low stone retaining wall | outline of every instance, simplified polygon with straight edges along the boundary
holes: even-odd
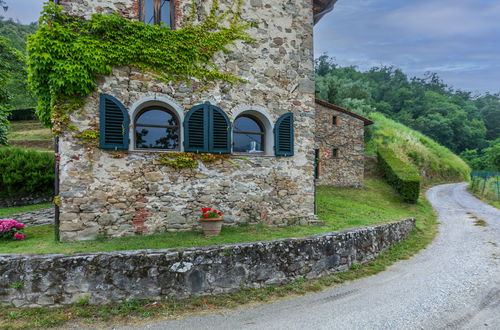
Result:
[[[0,302],[16,306],[46,306],[70,304],[83,297],[88,297],[91,304],[101,304],[132,299],[160,298],[165,297],[187,298],[192,296],[207,295],[236,291],[246,287],[259,287],[271,284],[281,284],[299,278],[315,278],[328,274],[349,269],[351,265],[368,262],[392,245],[405,239],[415,227],[415,218],[376,226],[321,234],[306,237],[183,249],[147,250],[67,255],[0,255]]]
[[[0,197],[0,208],[32,205],[52,202],[54,196],[48,195],[33,195],[29,196],[25,196],[12,198]]]
[[[12,215],[0,218],[0,220],[7,220],[11,219],[17,221],[26,225],[27,226],[37,226],[49,224],[53,224],[55,216],[55,210],[53,206],[48,208],[40,209],[33,211],[25,212]]]

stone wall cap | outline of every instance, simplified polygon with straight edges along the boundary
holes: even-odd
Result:
[[[317,98],[315,100],[315,104],[319,104],[330,109],[331,109],[342,112],[353,117],[362,120],[364,123],[364,127],[370,125],[375,123],[371,120],[367,118],[357,114],[349,110],[336,105],[322,100]]]

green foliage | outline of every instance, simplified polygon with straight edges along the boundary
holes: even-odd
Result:
[[[367,71],[361,73],[355,66],[341,67],[335,64],[332,59],[324,55],[316,59],[317,88],[319,97],[347,108],[361,114],[368,114],[372,109],[423,133],[457,153],[474,149],[481,153],[483,148],[487,147],[488,143],[500,137],[500,95],[487,94],[473,97],[471,93],[453,89],[445,84],[435,73],[428,73],[422,78],[410,78],[400,69],[390,66],[374,67]]]
[[[475,170],[488,171],[500,171],[500,138],[495,140],[490,142],[488,147],[482,150],[474,149],[470,150],[466,150],[459,155]]]
[[[17,67],[21,65],[22,61],[20,53],[9,45],[8,40],[0,36],[0,86],[3,86],[0,90],[0,145],[7,145],[7,132],[9,127],[8,114],[8,110],[10,109],[11,101],[11,96],[8,90],[3,88],[12,78],[13,71],[14,73]]]
[[[376,123],[372,127],[372,138],[367,145],[367,150],[376,150],[378,145],[382,145],[387,148],[392,150],[401,161],[412,166],[417,169],[422,179],[427,183],[446,181],[465,181],[469,180],[470,172],[470,168],[463,160],[448,149],[435,141],[419,132],[411,129],[404,125],[387,118],[383,114],[374,112],[368,116]]]
[[[80,307],[87,306],[89,305],[89,301],[91,296],[90,294],[85,294],[77,299],[75,305]]]
[[[14,289],[15,289],[19,290],[23,288],[25,283],[23,282],[25,281],[19,281],[15,282],[11,282],[9,286]]]
[[[36,101],[34,97],[27,87],[27,75],[24,62],[15,61],[11,62],[15,70],[12,71],[11,79],[8,79],[3,86],[5,90],[11,95],[11,106],[16,109],[27,108],[36,106]],[[5,20],[0,16],[0,36],[8,40],[9,46],[17,50],[23,59],[26,51],[26,39],[28,35],[34,33],[36,30],[36,24],[23,25],[10,19],[11,20]]]
[[[163,164],[177,169],[182,168],[192,168],[196,167],[197,163],[195,156],[197,154],[189,153],[185,153],[182,152],[178,153],[169,154],[163,153],[158,157],[158,161]]]
[[[17,148],[0,148],[0,167],[2,170],[0,173],[0,196],[14,197],[18,197],[30,194],[50,194],[53,192],[54,180],[54,156],[48,153],[41,152]]]
[[[400,193],[404,200],[413,203],[417,202],[420,192],[420,177],[415,168],[400,160],[392,150],[380,145],[377,149],[378,162],[381,169],[389,183]]]
[[[177,169],[182,168],[193,168],[197,165],[199,160],[205,163],[209,163],[214,162],[218,160],[226,161],[236,165],[238,165],[230,160],[229,159],[230,155],[226,154],[199,153],[181,152],[177,152],[175,153],[163,153],[158,156],[158,161],[163,164]]]
[[[37,114],[44,124],[64,127],[69,113],[74,110],[76,101],[85,97],[95,90],[96,78],[100,75],[110,75],[113,66],[135,66],[161,80],[167,82],[191,82],[192,78],[207,86],[217,81],[236,83],[242,80],[220,70],[212,62],[214,56],[218,51],[229,52],[228,46],[234,44],[235,40],[252,41],[246,32],[249,25],[240,21],[238,1],[235,10],[219,13],[217,0],[213,0],[211,11],[198,26],[191,21],[176,31],[164,26],[155,26],[113,15],[94,14],[89,21],[65,15],[60,7],[52,3],[46,4],[41,16],[37,33],[28,39],[28,51],[29,81],[39,100]],[[191,17],[195,16],[195,5]],[[233,18],[227,18],[231,13]]]
[[[100,133],[97,127],[93,129],[85,130],[78,133],[73,136],[81,141],[78,143],[88,147],[99,147],[99,139]]]

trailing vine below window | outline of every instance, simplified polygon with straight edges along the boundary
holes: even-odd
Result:
[[[62,7],[49,2],[45,6],[40,19],[38,32],[28,38],[28,68],[30,85],[38,98],[37,114],[43,123],[52,127],[55,134],[59,135],[67,128],[69,116],[74,110],[83,107],[82,100],[96,89],[96,77],[111,74],[113,66],[135,66],[164,82],[189,83],[193,78],[206,87],[217,81],[235,84],[243,80],[228,73],[220,71],[212,61],[215,54],[220,51],[229,52],[228,46],[239,40],[249,42],[253,39],[245,32],[251,24],[243,22],[240,17],[241,0],[237,1],[234,9],[223,12],[218,11],[218,0],[213,0],[210,12],[199,25],[193,24],[197,6],[192,2],[190,15],[185,27],[173,31],[166,26],[155,26],[121,17],[117,14],[110,15],[94,14],[90,20],[69,16],[62,13]]]
[[[159,155],[158,159],[157,159],[159,163],[178,169],[183,168],[194,168],[198,163],[198,159],[204,163],[212,163],[216,161],[221,160],[232,164],[236,166],[240,166],[234,162],[230,159],[230,155],[226,154],[199,153],[184,152],[178,152],[174,153],[163,153]]]

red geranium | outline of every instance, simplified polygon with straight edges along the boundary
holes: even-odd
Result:
[[[207,208],[201,208],[202,213],[201,218],[218,218],[222,216],[222,212],[215,210],[217,209]]]

